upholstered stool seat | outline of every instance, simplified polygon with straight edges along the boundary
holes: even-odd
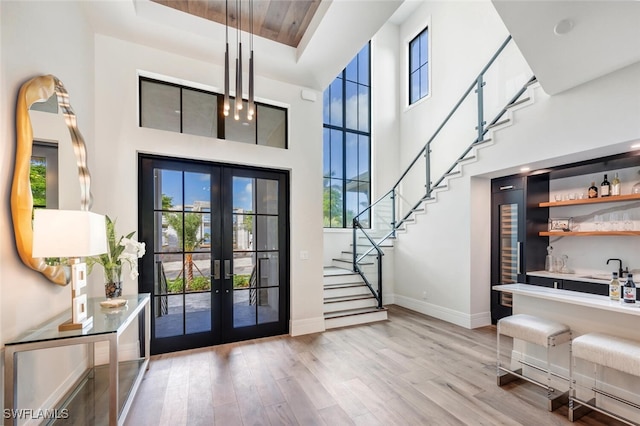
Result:
[[[516,314],[499,320],[497,326],[497,382],[499,387],[516,379],[523,379],[547,389],[548,409],[552,411],[567,403],[569,392],[567,391],[561,393],[551,386],[550,350],[555,347],[571,340],[571,330],[567,325],[547,319],[525,314]],[[523,360],[518,361],[522,364],[545,372],[547,376],[547,384],[523,375],[522,369],[512,370],[501,365],[500,340],[501,335],[507,336],[541,346],[546,348],[546,366],[537,366]]]
[[[595,394],[599,393],[639,409],[638,404],[627,401],[620,397],[612,395],[597,388],[597,366],[602,366],[613,369],[635,376],[640,376],[640,342],[600,333],[590,333],[578,337],[572,341],[572,359],[570,371],[570,393],[569,418],[572,422],[593,409],[627,423],[631,421],[610,411],[602,409],[596,406]],[[588,401],[582,400],[576,397],[576,386],[575,373],[576,359],[583,359],[596,365],[594,381],[596,384],[589,388],[594,392],[594,397]]]

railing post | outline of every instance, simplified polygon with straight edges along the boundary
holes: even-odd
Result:
[[[378,251],[378,257],[377,255],[378,261],[378,309],[383,309],[382,292],[382,257]]]
[[[396,235],[396,191],[394,187],[391,191],[392,216],[391,221],[393,236],[394,238]]]
[[[356,265],[357,256],[356,233],[358,220],[355,217],[352,222],[353,231],[352,240],[352,266],[353,272],[357,272]]]
[[[484,110],[483,91],[483,87],[485,84],[483,81],[483,74],[481,73],[477,78],[477,85],[476,89],[477,97],[477,111],[478,115],[477,128],[476,126],[478,136],[477,137],[477,142],[481,142],[484,137],[484,126],[486,123],[484,120]]]
[[[425,147],[425,162],[426,176],[425,193],[427,197],[430,197],[431,193],[431,185],[430,170],[430,166],[431,142],[428,142],[426,146]]]

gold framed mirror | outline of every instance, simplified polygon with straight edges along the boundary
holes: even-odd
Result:
[[[66,125],[69,131],[77,166],[80,189],[80,210],[89,210],[91,204],[90,181],[90,174],[87,166],[85,142],[77,126],[76,116],[69,102],[69,96],[62,82],[53,75],[46,75],[32,78],[21,86],[18,96],[16,110],[16,155],[11,194],[11,208],[15,239],[17,250],[22,261],[26,266],[41,273],[48,279],[54,283],[63,286],[69,284],[69,279],[66,265],[48,265],[44,258],[36,258],[32,256],[33,235],[32,220],[34,207],[30,179],[31,160],[33,148],[33,129],[29,110],[34,103],[45,101],[55,94]]]

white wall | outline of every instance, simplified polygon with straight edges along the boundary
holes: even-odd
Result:
[[[322,103],[305,101],[301,97],[301,87],[256,77],[256,97],[289,106],[289,149],[285,150],[138,127],[138,71],[156,74],[213,88],[221,86],[223,74],[221,67],[168,53],[155,49],[97,34],[96,39],[95,80],[96,141],[95,156],[101,159],[101,165],[94,170],[95,194],[94,210],[118,219],[118,228],[125,232],[137,229],[138,174],[137,165],[138,153],[149,153],[184,158],[201,159],[224,163],[253,165],[290,171],[291,257],[291,334],[300,334],[325,330],[322,312],[322,246],[318,243],[322,237],[322,182],[321,169],[322,147]],[[123,290],[125,294],[137,293],[137,283],[127,280]],[[299,253],[304,250],[309,252],[309,260],[301,260]]]
[[[489,253],[490,199],[489,178],[516,173],[523,164],[536,168],[567,163],[629,150],[630,142],[640,137],[640,65],[634,65],[551,98],[540,88],[534,89],[535,103],[513,113],[514,125],[494,133],[494,144],[478,151],[478,161],[464,167],[464,177],[449,180],[450,190],[439,194],[437,203],[428,206],[426,216],[406,234],[398,238],[396,250],[396,303],[468,327],[484,325],[490,322],[489,290],[490,286]],[[418,150],[419,143],[453,104],[444,94],[445,90],[459,92],[465,88],[489,57],[506,33],[491,5],[485,2],[425,3],[401,29],[401,39],[406,41],[430,19],[432,26],[432,97],[403,113],[401,120],[401,165]],[[460,71],[448,70],[445,75],[442,55],[446,55],[447,64],[460,65],[461,56],[468,63]],[[637,239],[629,239],[624,245],[632,244],[637,250]],[[461,38],[448,32],[477,36]],[[606,238],[592,243],[596,247],[605,243]],[[422,296],[425,290],[427,294],[426,301]]]
[[[15,107],[18,91],[22,83],[37,75],[54,74],[64,83],[70,95],[70,101],[78,116],[78,124],[88,143],[91,152],[93,136],[93,36],[85,24],[77,2],[23,2],[1,1],[0,6],[1,32],[0,133],[2,140],[0,147],[0,198],[5,201],[0,212],[0,227],[3,231],[0,240],[0,258],[2,262],[0,273],[0,337],[3,342],[65,310],[70,310],[70,288],[57,286],[23,265],[18,257],[14,242],[9,202],[15,152]],[[74,371],[82,362],[83,352],[78,350],[60,350],[44,353],[37,352],[21,358],[19,388],[19,399],[23,408],[44,408],[51,395],[55,394],[58,384],[74,379]],[[95,169],[94,157],[89,156],[89,167]],[[60,24],[74,21],[74,25]]]

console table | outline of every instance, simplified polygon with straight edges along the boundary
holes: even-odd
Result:
[[[40,350],[58,347],[86,344],[88,355],[87,369],[77,385],[80,386],[86,379],[97,380],[95,374],[94,346],[96,342],[107,341],[109,348],[108,380],[109,398],[108,416],[110,426],[123,424],[135,394],[149,363],[150,323],[150,295],[146,293],[121,297],[128,301],[125,306],[117,308],[102,308],[99,303],[105,298],[90,298],[87,304],[89,316],[93,316],[93,325],[87,329],[59,332],[58,325],[68,319],[70,312],[66,311],[36,328],[27,331],[5,344],[4,409],[18,409],[17,393],[18,365],[18,357],[21,352]],[[120,363],[118,357],[119,337],[138,317],[144,309],[144,325],[141,330],[139,358],[135,361],[137,365],[137,372],[129,390],[120,389],[119,382]],[[121,405],[117,402],[121,391],[129,392]],[[15,424],[16,418],[7,418],[4,425],[11,426]]]

